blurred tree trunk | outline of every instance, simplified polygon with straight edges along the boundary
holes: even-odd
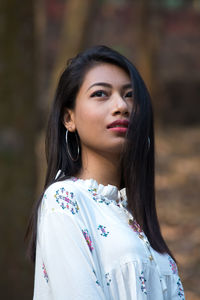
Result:
[[[158,55],[162,39],[162,27],[161,16],[156,9],[149,0],[141,0],[138,4],[137,26],[138,30],[137,37],[138,42],[137,43],[139,51],[138,52],[139,61],[138,63],[138,67],[151,94],[153,100],[153,104],[156,104],[154,109],[157,109],[159,91],[159,87],[158,78],[156,78],[157,70],[157,65]]]
[[[138,5],[139,5],[138,24],[138,37],[139,59],[139,68],[143,76],[145,81],[150,89],[153,90],[153,80],[154,74],[153,70],[155,54],[155,47],[154,38],[152,34],[151,27],[151,19],[152,15],[151,10],[151,1],[147,0],[141,0]]]
[[[66,7],[64,15],[61,36],[59,43],[59,48],[55,63],[51,76],[49,89],[45,98],[48,99],[48,106],[47,110],[51,106],[59,76],[64,69],[69,58],[73,57],[86,46],[86,41],[88,40],[87,35],[94,19],[95,14],[98,8],[101,4],[99,0],[67,0]],[[45,155],[44,146],[45,134],[44,129],[41,133],[37,143],[38,163],[38,178],[39,178],[37,190],[37,194],[39,195],[43,187],[46,170]]]
[[[100,4],[100,0],[84,0],[86,1],[78,0],[68,0],[67,3],[64,19],[63,26],[58,54],[56,61],[54,70],[52,76],[52,84],[50,88],[51,91],[55,89],[56,84],[61,71],[64,69],[67,59],[68,59],[74,56],[80,51],[84,48],[87,35],[89,29],[92,25],[93,19],[95,12]]]
[[[0,120],[0,144],[1,178],[0,182],[1,194],[1,216],[0,220],[1,234],[1,267],[3,271],[0,278],[1,286],[1,298],[10,300],[15,299],[31,299],[32,295],[33,279],[31,276],[30,267],[25,258],[25,252],[24,237],[31,206],[35,197],[36,177],[36,167],[35,146],[37,121],[36,106],[36,86],[35,82],[36,74],[35,60],[34,21],[34,1],[6,0],[1,0],[0,7],[0,17],[1,21],[0,32],[0,95],[1,99]]]

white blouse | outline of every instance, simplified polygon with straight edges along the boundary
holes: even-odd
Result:
[[[127,202],[125,189],[119,191],[116,186],[99,184],[93,179],[80,179],[72,178],[54,183],[47,188],[43,197],[38,213],[38,222],[34,290],[34,300],[133,300],[181,300],[185,299],[182,285],[175,262],[168,254],[161,254],[155,251],[150,245],[147,238],[126,208]]]

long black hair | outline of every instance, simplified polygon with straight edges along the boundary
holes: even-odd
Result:
[[[131,212],[147,236],[152,247],[160,253],[167,253],[172,255],[163,238],[161,233],[156,211],[155,200],[155,191],[154,182],[155,178],[154,169],[154,139],[153,114],[150,96],[146,87],[139,73],[133,64],[125,57],[116,51],[104,45],[99,45],[90,48],[80,53],[75,57],[69,60],[65,69],[60,78],[49,118],[46,137],[46,145],[47,173],[43,192],[36,204],[30,219],[26,235],[29,239],[29,255],[34,262],[35,257],[37,230],[37,220],[38,208],[41,202],[43,194],[46,188],[55,181],[64,180],[72,176],[76,176],[82,167],[81,154],[77,161],[73,161],[68,154],[66,147],[66,129],[63,123],[63,116],[66,108],[73,109],[75,105],[76,96],[82,84],[87,71],[97,64],[108,63],[121,67],[130,77],[133,89],[134,97],[134,108],[131,114],[129,126],[124,147],[121,156],[121,188],[126,187],[128,203],[127,209]],[[77,154],[74,145],[74,134],[69,133],[69,147],[74,158]],[[58,170],[62,170],[59,175],[55,180]]]

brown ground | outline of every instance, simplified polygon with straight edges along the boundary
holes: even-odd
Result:
[[[182,280],[185,291],[186,299],[191,300],[200,300],[200,200],[200,126],[193,128],[176,128],[156,130],[156,172],[157,208],[163,234],[179,265],[179,274]]]

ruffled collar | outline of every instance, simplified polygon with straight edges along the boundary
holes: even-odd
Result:
[[[127,199],[126,192],[126,188],[119,190],[118,187],[110,184],[106,185],[100,184],[94,179],[93,178],[87,179],[80,179],[74,176],[70,178],[72,179],[70,180],[75,181],[84,186],[88,189],[92,189],[99,195],[106,198],[111,201],[113,201],[117,204],[122,204],[125,208],[127,205]]]
[[[99,184],[96,180],[92,178],[88,179],[81,179],[74,176],[73,176],[69,178],[69,179],[75,182],[77,182],[83,186],[88,190],[93,190],[101,197],[105,198],[114,203],[121,206],[122,205],[123,207],[127,207],[127,203],[126,188],[120,189],[118,189],[118,187],[114,185],[109,184],[107,185]],[[59,170],[56,175],[55,179],[57,179],[60,175],[62,173],[61,170]]]

